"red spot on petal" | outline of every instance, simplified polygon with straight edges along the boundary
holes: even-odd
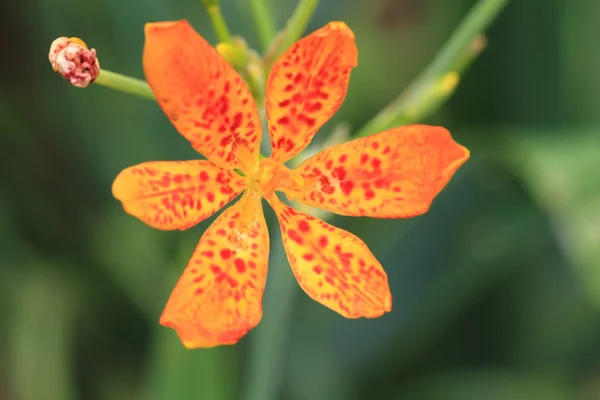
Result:
[[[390,181],[387,179],[382,178],[375,180],[374,183],[373,183],[375,187],[381,189],[388,189],[390,185]]]
[[[178,184],[182,183],[184,179],[183,175],[179,174],[177,174],[173,177],[173,181],[177,184]]]
[[[201,181],[203,182],[207,182],[209,180],[209,176],[207,172],[203,171],[202,171],[199,176]]]
[[[340,188],[343,193],[347,196],[350,195],[350,194],[354,187],[354,183],[351,181],[342,181],[344,182],[340,182]]]
[[[327,236],[324,235],[319,238],[319,245],[322,247],[326,247],[328,243],[328,239]]]
[[[307,261],[312,261],[314,259],[314,255],[310,253],[308,253],[303,255],[303,259]]]
[[[208,201],[212,203],[212,201],[213,203],[215,199],[215,195],[212,192],[208,192],[206,195]]]
[[[347,160],[347,156],[346,154],[342,154],[339,158],[339,162],[342,163],[343,163]]]
[[[280,125],[288,125],[290,124],[290,120],[289,117],[285,116],[278,119],[277,122]]]
[[[225,236],[226,236],[226,231],[223,229],[218,229],[216,233],[218,234],[216,235]]]
[[[304,79],[304,75],[302,73],[298,73],[294,79],[294,84],[300,84]]]
[[[304,108],[307,112],[311,113],[315,113],[319,111],[323,108],[323,104],[320,102],[316,102],[311,104],[309,103],[305,104]]]
[[[220,188],[220,192],[224,194],[231,194],[233,193],[233,189],[231,187],[227,186],[223,186]]]
[[[323,272],[323,268],[321,266],[317,265],[313,267],[313,271],[317,274],[321,274]]]
[[[298,229],[302,232],[307,232],[310,230],[310,226],[309,225],[306,221],[302,220],[298,222]]]
[[[299,104],[303,102],[303,98],[302,93],[298,92],[297,93],[293,95],[291,100],[294,102]]]
[[[231,257],[232,253],[230,249],[222,249],[220,252],[221,257],[225,260]]]
[[[375,192],[371,190],[367,190],[366,192],[365,190],[365,199],[368,200],[369,200],[375,197]]]
[[[309,127],[313,127],[316,123],[316,119],[315,118],[311,118],[307,116],[304,114],[299,114],[297,118],[298,120],[306,123]]]
[[[302,238],[297,232],[297,231],[293,229],[289,229],[287,233],[289,238],[295,242],[300,245],[302,245],[304,242]]]
[[[240,258],[236,258],[234,261],[235,266],[238,272],[241,273],[245,272],[246,270],[246,268],[244,260]]]
[[[321,186],[321,191],[327,194],[331,194],[335,192],[335,186],[331,185],[331,184],[328,178],[324,175],[323,175],[319,177],[319,182]]]
[[[363,165],[369,160],[369,155],[367,154],[362,154],[360,158],[360,164]]]
[[[332,172],[332,176],[340,180],[344,180],[346,176],[346,170],[344,167],[340,166],[335,168],[334,168]]]

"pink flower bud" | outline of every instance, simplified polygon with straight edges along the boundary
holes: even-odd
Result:
[[[100,66],[97,58],[95,49],[88,49],[86,45],[81,39],[73,37],[72,38],[60,37],[53,41],[49,54],[49,60],[54,71],[62,75],[71,85],[82,88],[86,87],[96,79],[100,71]]]

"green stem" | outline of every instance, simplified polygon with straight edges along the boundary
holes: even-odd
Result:
[[[211,5],[205,7],[208,14],[211,20],[214,30],[219,41],[225,43],[231,43],[232,37],[226,22],[222,15],[221,10],[219,5]]]
[[[259,41],[263,50],[267,49],[275,36],[276,32],[271,13],[266,4],[265,5],[265,0],[249,0],[250,9]]]
[[[273,234],[272,242],[277,243],[273,250],[271,258],[265,300],[263,304],[263,318],[260,324],[250,336],[250,345],[248,357],[249,364],[245,366],[247,373],[244,377],[241,397],[248,400],[269,400],[277,398],[277,393],[280,388],[281,376],[281,366],[288,336],[288,331],[293,309],[293,300],[297,292],[297,284],[289,266],[286,254],[281,243],[281,233]]]
[[[94,83],[127,93],[152,100],[156,100],[156,98],[150,87],[145,81],[105,70],[106,69],[101,69],[99,74]]]
[[[277,58],[282,53],[297,40],[302,36],[315,10],[319,3],[319,0],[300,0],[288,22],[270,49],[265,57],[265,61],[266,69],[269,70],[272,64]]]
[[[102,69],[101,69],[99,75],[94,83],[137,96],[152,100],[156,100],[155,96],[150,87],[145,81],[137,79]]]
[[[431,63],[403,93],[380,112],[357,133],[354,137],[363,137],[392,127],[423,120],[442,105],[453,93],[461,73],[482,50],[485,40],[481,38],[482,34],[507,4],[510,0],[480,0],[465,17],[461,23]]]

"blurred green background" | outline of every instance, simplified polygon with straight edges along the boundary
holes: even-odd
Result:
[[[394,311],[377,320],[347,320],[307,298],[292,279],[275,227],[263,322],[236,346],[185,351],[172,330],[158,326],[158,317],[175,282],[210,220],[184,232],[160,232],[126,215],[111,194],[111,182],[122,168],[144,161],[198,158],[153,102],[96,86],[83,90],[73,88],[53,73],[46,58],[51,41],[58,36],[79,36],[98,51],[102,67],[140,78],[144,22],[188,18],[200,33],[215,43],[208,19],[196,0],[26,0],[1,3],[3,48],[0,107],[0,399],[18,400],[125,399],[468,399],[599,399],[600,395],[600,115],[600,14],[597,0],[513,0],[487,32],[488,47],[464,76],[453,98],[425,122],[449,127],[457,140],[471,149],[472,157],[440,195],[427,215],[406,221],[335,217],[333,223],[362,237],[387,270],[394,299]],[[310,24],[310,31],[332,20],[344,20],[355,32],[360,55],[345,104],[320,134],[321,141],[342,121],[355,131],[398,94],[427,65],[475,1],[469,0],[323,0]],[[258,46],[246,0],[223,1],[223,11],[233,31]],[[279,27],[283,25],[296,2],[270,0]]]

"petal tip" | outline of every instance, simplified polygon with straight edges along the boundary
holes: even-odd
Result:
[[[180,20],[174,21],[151,22],[144,24],[144,31],[146,35],[159,32],[159,31],[171,29],[180,26],[185,26],[185,25],[189,26],[189,22],[185,18]]]
[[[345,22],[339,21],[333,21],[326,25],[327,30],[338,32],[352,39],[356,38],[353,32]]]
[[[378,318],[382,316],[386,313],[391,312],[392,308],[392,297],[389,288],[386,293],[384,298],[382,298],[382,302],[379,304],[374,306],[362,315],[358,315],[358,317],[364,316],[365,318],[370,319]]]
[[[226,344],[202,338],[193,331],[192,324],[182,323],[176,323],[173,319],[166,315],[164,311],[159,320],[160,325],[173,329],[176,333],[180,341],[186,349],[205,348],[214,347],[220,344]]]
[[[388,293],[388,295],[385,300],[384,305],[384,311],[387,312],[391,312],[392,308],[392,298],[391,293]]]
[[[203,323],[189,316],[182,311],[174,311],[168,304],[159,319],[159,324],[165,327],[175,330],[180,341],[187,349],[204,348],[209,348],[222,345],[234,345],[259,323],[262,313],[258,316],[257,320],[252,322],[242,321],[237,326],[223,327],[216,327],[208,323]]]

